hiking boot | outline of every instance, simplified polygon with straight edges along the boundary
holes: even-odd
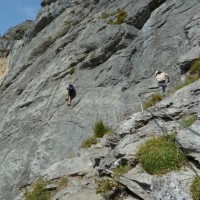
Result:
[[[68,106],[71,106],[71,103],[68,103]]]

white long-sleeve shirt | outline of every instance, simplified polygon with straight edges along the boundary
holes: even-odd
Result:
[[[161,72],[161,73],[156,75],[156,78],[158,82],[163,81],[169,81],[169,75],[167,73],[163,72]]]

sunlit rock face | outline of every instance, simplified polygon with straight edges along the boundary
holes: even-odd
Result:
[[[183,1],[163,0],[128,0],[124,1],[118,0],[113,1],[107,0],[88,0],[84,1],[42,1],[40,10],[34,22],[23,37],[12,40],[8,37],[0,40],[0,59],[6,62],[6,72],[0,86],[0,174],[1,178],[0,187],[0,199],[5,200],[22,199],[23,194],[20,189],[31,183],[46,172],[52,175],[48,169],[52,169],[73,156],[79,154],[81,141],[92,134],[92,128],[95,122],[101,119],[109,126],[116,127],[121,122],[128,126],[122,128],[128,132],[121,132],[120,136],[134,133],[131,131],[149,125],[143,129],[154,128],[147,122],[152,119],[148,115],[138,121],[124,122],[131,116],[140,110],[138,94],[150,90],[147,88],[157,86],[154,74],[157,69],[169,73],[171,81],[167,88],[167,94],[178,83],[185,74],[193,61],[199,57],[200,53],[199,43],[200,35],[199,17],[200,5],[198,0]],[[186,108],[195,110],[199,105],[196,99],[192,108],[187,106],[184,102],[191,102],[183,95],[182,103],[178,104],[170,110],[171,102],[163,107],[173,113],[186,112]],[[76,88],[77,96],[73,99],[71,107],[66,105],[66,86],[69,81],[73,81]],[[108,153],[113,160],[106,162],[110,163],[123,152],[130,151],[131,145],[124,150],[119,145],[114,154]],[[198,98],[198,86],[195,86],[195,95],[191,88],[189,98]],[[82,162],[82,157],[68,163]],[[90,161],[86,159],[87,166],[91,167]],[[98,152],[94,156],[91,151],[91,157],[98,157]],[[62,169],[72,169],[71,165]],[[172,102],[181,97],[179,94]],[[142,131],[140,136],[138,140],[143,138]],[[94,182],[90,189],[94,190]],[[88,190],[82,192],[88,195]],[[7,55],[3,54],[8,49]],[[74,174],[69,170],[68,174]],[[82,156],[87,157],[87,153]]]

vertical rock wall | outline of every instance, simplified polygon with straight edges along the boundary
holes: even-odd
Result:
[[[198,24],[199,20],[200,2],[196,0],[187,1],[183,0],[156,0],[129,0],[123,1],[119,0],[111,1],[107,0],[93,1],[86,0],[71,7],[66,7],[55,19],[48,15],[50,6],[57,2],[44,6],[42,13],[38,14],[32,34],[27,43],[22,40],[16,41],[9,56],[9,72],[0,89],[0,175],[3,179],[0,183],[0,199],[12,200],[19,189],[32,181],[41,174],[41,171],[79,151],[81,141],[92,134],[92,127],[97,120],[101,119],[108,125],[114,125],[140,109],[139,104],[138,93],[148,90],[148,86],[156,86],[156,81],[154,75],[155,70],[160,69],[170,73],[171,83],[168,89],[180,81],[180,66],[185,66],[200,55],[199,41],[200,37]],[[74,81],[77,91],[77,97],[72,101],[72,106],[68,107],[65,100],[67,84],[70,80]],[[118,24],[118,17],[123,13],[127,17]],[[49,19],[48,23],[40,23],[44,18]],[[72,69],[74,73],[70,74]]]

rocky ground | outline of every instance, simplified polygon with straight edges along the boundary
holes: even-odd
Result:
[[[118,182],[125,186],[125,192],[113,196],[109,199],[138,200],[144,199],[161,200],[175,199],[177,200],[191,199],[189,188],[194,176],[200,173],[200,160],[199,153],[200,131],[199,94],[200,81],[197,81],[171,95],[156,105],[143,112],[136,113],[130,116],[115,127],[111,135],[107,135],[100,139],[98,143],[87,149],[83,149],[76,155],[72,157],[56,163],[41,173],[43,178],[51,181],[66,176],[69,178],[69,185],[64,188],[55,194],[52,199],[56,200],[77,199],[104,199],[100,194],[96,194],[97,188],[97,180],[101,180],[112,177],[115,168],[125,162],[129,163],[132,167],[128,172],[117,178]],[[144,141],[152,136],[166,134],[173,134],[176,132],[176,138],[180,147],[184,152],[189,162],[183,169],[177,172],[172,172],[162,176],[151,175],[145,172],[137,160],[136,155],[138,148]],[[186,115],[197,114],[197,119],[190,128],[199,134],[196,134],[184,128],[178,123],[168,118],[166,114],[181,122],[181,118]],[[147,111],[153,112],[153,115]]]
[[[94,175],[106,170],[109,176],[114,166],[125,158],[135,164],[134,149],[148,137],[162,132],[156,125],[153,118],[147,111],[140,113],[139,93],[147,91],[149,86],[156,86],[155,71],[159,69],[169,73],[171,81],[167,89],[167,93],[184,78],[193,61],[198,58],[200,54],[199,16],[200,4],[198,0],[185,1],[181,0],[145,0],[141,1],[99,0],[74,1],[62,0],[52,1],[41,1],[41,9],[35,21],[23,26],[25,31],[13,38],[9,38],[9,33],[15,35],[17,28],[10,29],[8,33],[0,38],[0,55],[2,61],[5,52],[9,70],[0,88],[0,173],[2,180],[0,184],[0,199],[5,200],[22,199],[21,189],[32,183],[39,177],[54,179],[65,175],[71,177],[69,187],[57,193],[55,199],[87,199],[102,199],[100,195],[95,193]],[[137,166],[119,180],[127,189],[128,193],[120,198],[127,199],[158,199],[170,189],[172,198],[189,199],[187,190],[181,189],[189,182],[183,177],[188,175],[179,176],[173,173],[162,177],[151,177],[145,173],[138,175],[141,167]],[[186,114],[195,113],[199,116],[199,81],[168,97],[157,105],[152,111],[161,125],[169,132],[173,131],[175,126],[178,130],[179,125],[165,117],[158,107],[177,119]],[[92,135],[92,127],[99,118],[103,120],[107,125],[113,127],[114,132],[111,138],[104,139],[89,150],[81,150],[80,145],[82,141]],[[187,130],[180,130],[177,136],[187,153],[196,170],[199,168],[199,157],[198,136],[189,137]],[[67,84],[70,80],[74,81],[78,96],[72,101],[72,106],[68,107],[65,100]],[[199,118],[191,127],[199,132]],[[169,187],[159,188],[162,182]],[[178,181],[177,187],[172,187],[174,181]],[[144,176],[141,181],[140,176]],[[91,191],[91,196],[87,196]]]

